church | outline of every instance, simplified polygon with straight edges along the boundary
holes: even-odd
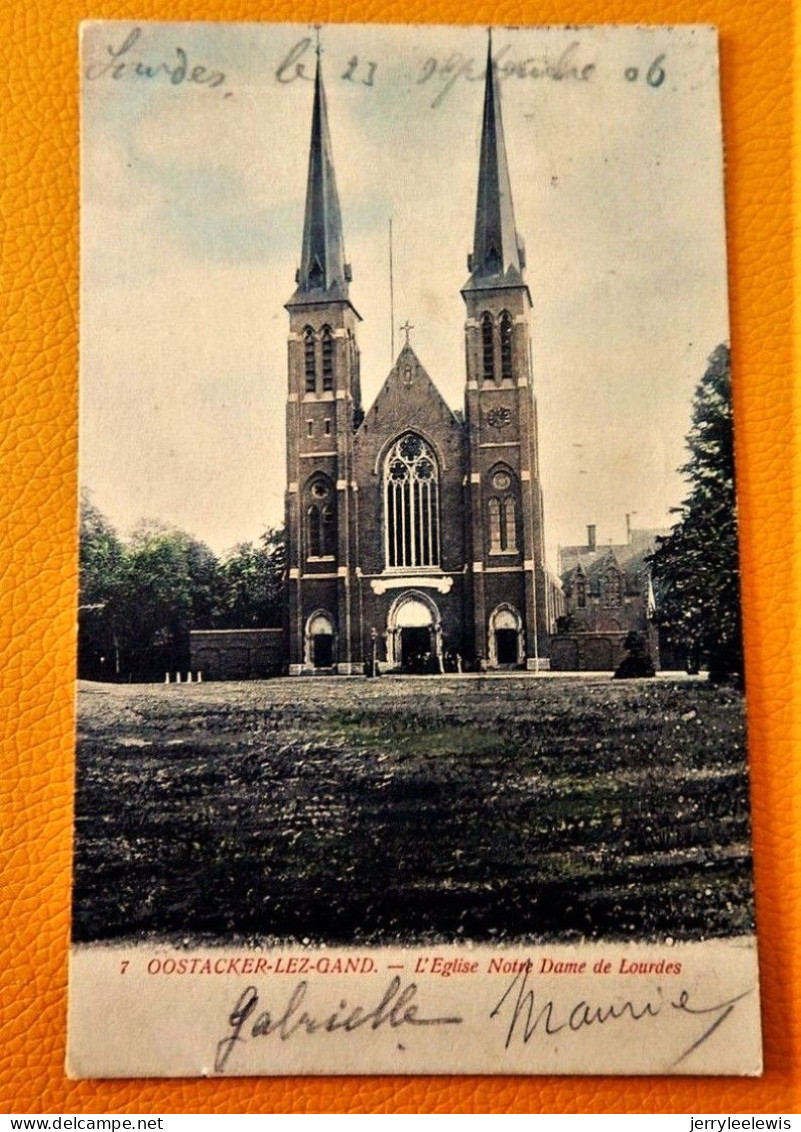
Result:
[[[563,595],[545,565],[543,505],[530,343],[531,296],[526,282],[523,244],[516,230],[498,82],[488,50],[474,233],[462,295],[465,306],[464,413],[451,411],[407,339],[372,406],[363,406],[360,387],[359,314],[353,303],[321,65],[317,60],[301,259],[294,293],[289,300],[286,515],[288,567],[288,608],[284,649],[289,675],[353,674],[377,667],[382,671],[545,670]]]

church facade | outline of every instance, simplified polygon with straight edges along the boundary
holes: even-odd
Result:
[[[383,672],[546,668],[561,595],[545,566],[543,505],[529,338],[532,301],[524,276],[524,251],[516,231],[497,80],[488,53],[473,246],[462,296],[465,304],[465,397],[463,414],[451,411],[407,339],[372,406],[362,406],[357,311],[350,296],[351,270],[346,260],[324,87],[319,60],[316,73],[302,250],[294,294],[289,298],[286,525],[288,550],[288,604],[285,646],[290,675],[360,673],[377,662]]]

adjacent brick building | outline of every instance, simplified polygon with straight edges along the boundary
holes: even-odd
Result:
[[[557,620],[558,631],[551,644],[551,667],[555,670],[611,670],[617,667],[626,654],[624,643],[631,630],[640,633],[646,641],[655,664],[659,668],[658,638],[652,619],[655,603],[647,557],[655,550],[657,537],[668,533],[663,530],[640,530],[631,528],[627,522],[627,542],[622,544],[596,545],[596,526],[588,525],[586,545],[559,547],[559,570],[564,596],[564,614]]]
[[[351,269],[346,261],[320,60],[316,73],[302,254],[294,293],[285,307],[289,313],[286,516],[289,577],[287,648],[290,675],[361,672],[374,656],[385,670],[442,670],[448,667],[545,668],[562,593],[545,568],[543,518],[529,340],[530,294],[524,278],[525,259],[515,226],[497,80],[488,54],[475,228],[464,289],[466,366],[464,414],[451,411],[407,340],[373,405],[362,407],[357,333],[360,317],[350,298]]]

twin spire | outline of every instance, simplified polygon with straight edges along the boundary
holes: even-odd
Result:
[[[468,260],[470,275],[465,291],[502,286],[522,286],[523,253],[515,228],[511,189],[502,122],[499,86],[492,57],[491,33],[488,46],[473,253]],[[316,300],[347,299],[351,272],[345,258],[340,207],[336,184],[319,50],[316,71],[301,263],[296,278],[298,287],[290,303],[305,303]]]
[[[468,258],[468,268],[471,274],[465,290],[522,284],[522,270],[525,265],[523,252],[516,231],[501,111],[499,84],[492,57],[491,31],[488,44],[473,253]]]
[[[296,279],[298,286],[292,301],[303,301],[318,295],[323,300],[348,298],[348,284],[351,278],[350,266],[345,262],[341,215],[335,176],[325,94],[322,78],[320,55],[318,51],[315,81],[314,97],[301,262]]]

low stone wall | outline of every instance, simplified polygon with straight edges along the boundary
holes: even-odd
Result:
[[[202,672],[203,680],[250,680],[282,675],[285,671],[285,646],[283,629],[269,629],[213,630],[195,630],[190,632],[190,648],[191,668],[193,672]]]
[[[552,671],[614,671],[627,654],[624,645],[628,632],[595,633],[591,632],[558,634],[551,637],[550,666]],[[656,668],[660,667],[658,646],[654,632],[649,632],[648,637],[651,655]]]
[[[616,668],[626,653],[623,644],[627,634],[622,633],[582,633],[558,635],[551,638],[551,671],[612,671]]]

